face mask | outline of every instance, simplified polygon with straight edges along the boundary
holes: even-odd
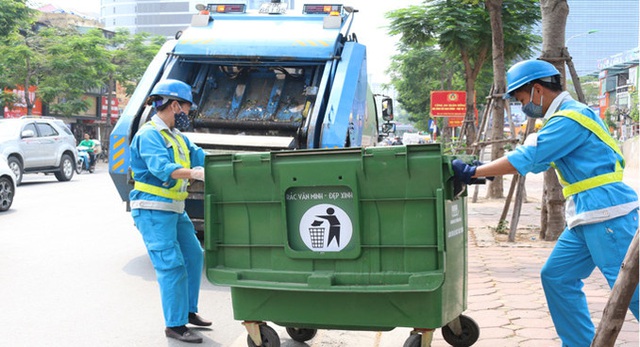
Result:
[[[181,131],[188,131],[191,125],[191,122],[187,114],[180,108],[180,112],[178,113],[174,113],[174,123],[176,128]]]
[[[544,116],[543,113],[543,105],[542,107],[543,101],[543,97],[541,94],[540,105],[535,105],[533,102],[534,89],[532,88],[530,96],[530,102],[525,105],[522,107],[522,111],[529,117],[534,118],[541,118]]]

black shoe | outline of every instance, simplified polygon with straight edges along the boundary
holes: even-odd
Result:
[[[202,337],[195,335],[192,331],[187,329],[184,333],[181,334],[170,328],[166,328],[165,331],[165,335],[170,338],[177,339],[177,340],[189,343],[202,343],[203,341]]]
[[[193,325],[200,326],[211,326],[213,322],[205,320],[195,313],[189,313],[188,318],[188,322]]]

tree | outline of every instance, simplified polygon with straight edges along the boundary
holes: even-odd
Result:
[[[565,30],[569,7],[566,0],[541,0],[540,5],[542,16],[542,27],[543,41],[540,59],[547,60],[555,66],[561,72],[563,85],[566,90],[564,60],[558,58],[563,56],[562,52],[565,46]],[[554,169],[552,167],[544,173],[544,184],[541,214],[541,229],[540,234],[548,241],[557,239],[564,228],[565,223],[564,214],[564,197],[562,193],[562,189]]]
[[[503,136],[504,120],[503,116],[504,112],[504,100],[500,97],[494,97],[494,95],[500,95],[506,93],[506,79],[504,53],[504,36],[501,10],[503,4],[503,0],[486,0],[486,6],[489,13],[492,33],[492,56],[494,76],[494,91],[492,96],[493,100],[492,119],[493,119],[492,128],[492,141],[502,140]],[[488,194],[490,198],[503,198],[503,187],[502,176],[497,176],[493,181],[489,181]],[[491,147],[491,159],[494,160],[504,156],[504,147],[496,142]]]
[[[108,52],[108,63],[104,70],[101,71],[101,80],[107,91],[107,138],[110,138],[111,115],[111,111],[112,100],[116,83],[117,81],[125,90],[127,95],[133,94],[135,88],[147,67],[164,42],[166,38],[157,35],[153,36],[147,33],[139,33],[131,36],[128,30],[123,28],[119,28],[111,39],[107,42]]]
[[[47,44],[46,39],[37,35],[34,24],[30,26],[10,33],[5,40],[5,44],[0,46],[0,66],[5,66],[0,73],[0,81],[2,81],[2,87],[14,87],[21,86],[25,89],[24,100],[28,114],[31,114],[35,100],[31,98],[28,92],[30,86],[38,84],[40,76],[44,74],[47,59],[45,58],[46,52],[45,48]]]
[[[46,54],[47,58],[46,73],[41,76],[38,85],[39,95],[45,103],[50,104],[50,111],[55,114],[68,115],[78,114],[87,110],[90,105],[84,96],[88,91],[95,90],[101,87],[100,72],[110,68],[106,46],[106,39],[100,30],[92,30],[85,34],[81,34],[74,29],[48,28],[39,32],[41,36],[50,38]]]
[[[26,0],[0,0],[0,41],[7,37],[19,27],[25,27],[26,24],[31,22],[35,15],[35,11],[29,8],[26,4]]]
[[[391,21],[389,28],[389,34],[401,34],[400,43],[417,49],[425,46],[433,46],[442,51],[446,59],[462,63],[465,84],[467,112],[463,129],[466,135],[466,141],[469,146],[475,139],[475,84],[491,52],[492,44],[489,15],[485,8],[485,4],[474,1],[430,0],[419,6],[414,6],[390,12],[386,15]],[[515,30],[505,31],[505,58],[511,59],[518,55],[528,56],[537,39],[529,32],[539,17],[539,9],[535,0],[509,0],[504,2],[502,12],[505,23],[509,22]]]

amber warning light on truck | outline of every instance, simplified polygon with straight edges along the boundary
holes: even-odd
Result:
[[[333,12],[341,13],[342,11],[342,5],[331,5],[315,4],[309,5],[305,4],[303,7],[303,14],[329,14]]]
[[[209,4],[205,7],[204,5],[197,5],[196,8],[200,11],[204,10],[208,12],[215,13],[246,13],[246,4]],[[207,14],[209,13],[204,13]]]

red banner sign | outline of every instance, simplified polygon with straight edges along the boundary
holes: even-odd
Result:
[[[466,113],[466,91],[431,91],[431,117],[463,117]]]
[[[4,118],[18,118],[27,115],[27,108],[25,96],[25,92],[23,87],[18,87],[14,89],[5,89],[5,93],[6,92],[12,93],[18,96],[18,101],[14,104],[12,108],[4,107]],[[42,103],[40,99],[36,97],[36,93],[37,87],[33,86],[30,86],[28,95],[29,99],[33,102],[33,107],[30,115],[42,116]]]

